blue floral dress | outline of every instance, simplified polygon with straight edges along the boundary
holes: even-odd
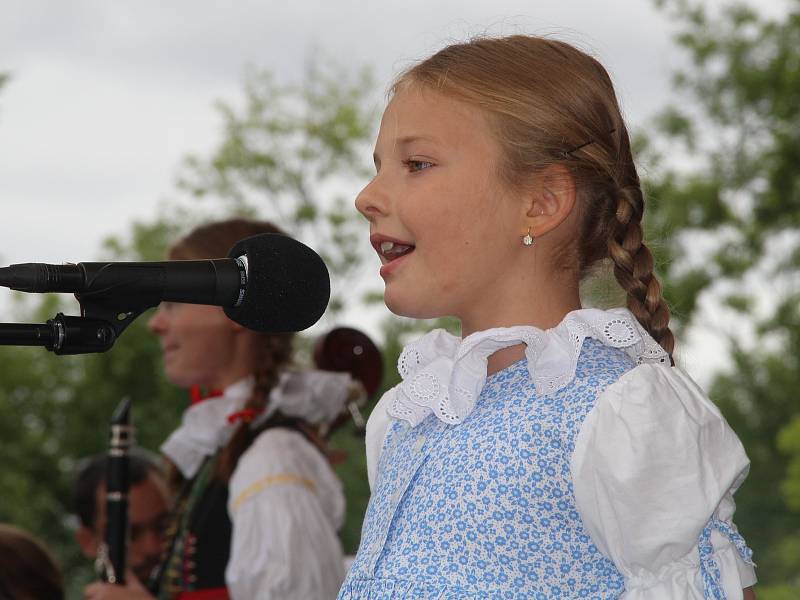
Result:
[[[471,345],[435,332],[429,345],[416,345],[410,364],[400,365],[406,385],[404,397],[399,389],[383,399],[375,411],[385,411],[386,419],[373,476],[373,493],[364,522],[359,552],[338,597],[342,600],[437,599],[620,598],[628,585],[657,591],[656,595],[633,594],[629,597],[654,598],[693,597],[660,593],[619,557],[614,541],[593,518],[589,529],[582,518],[592,510],[578,505],[573,473],[586,471],[586,462],[575,463],[576,446],[583,424],[606,390],[635,370],[646,354],[642,331],[626,320],[638,334],[639,349],[618,342],[623,336],[590,335],[608,323],[608,316],[599,325],[578,327],[586,336],[565,325],[556,338],[546,332],[493,330]],[[521,338],[528,346],[528,357],[486,378],[484,358],[496,350],[498,338],[505,346]],[[700,537],[712,526],[708,512],[689,545],[699,578],[720,568],[712,552],[702,570]],[[725,596],[719,573],[708,585],[691,581],[702,597],[716,588]],[[653,363],[665,358],[646,343]],[[482,364],[484,375],[471,382]],[[480,389],[470,402],[469,389]],[[556,348],[575,350],[556,354]]]

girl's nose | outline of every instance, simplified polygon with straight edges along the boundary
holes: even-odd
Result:
[[[166,318],[164,313],[164,309],[160,304],[151,318],[147,321],[147,326],[150,331],[157,335],[163,333],[166,327]]]
[[[355,204],[356,208],[363,216],[372,221],[379,216],[384,216],[388,213],[389,205],[389,199],[384,187],[379,181],[379,176],[377,176],[363,188],[356,198]]]

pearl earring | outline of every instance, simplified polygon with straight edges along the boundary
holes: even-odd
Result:
[[[525,246],[532,246],[534,242],[534,237],[531,235],[530,230],[531,230],[530,225],[526,234],[522,239],[522,244]]]

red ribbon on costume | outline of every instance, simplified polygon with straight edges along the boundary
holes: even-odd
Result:
[[[213,389],[205,391],[198,385],[190,386],[190,395],[191,405],[194,405],[208,399],[221,396],[224,394],[223,390]]]
[[[245,423],[250,423],[259,415],[264,412],[264,408],[246,408],[230,414],[227,418],[228,422],[232,424],[236,423],[238,421]]]

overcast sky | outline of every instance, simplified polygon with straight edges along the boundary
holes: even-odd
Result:
[[[553,34],[594,52],[611,72],[630,125],[641,128],[670,99],[670,73],[683,59],[672,43],[670,22],[647,0],[578,1],[486,0],[380,2],[375,0],[310,1],[198,0],[77,1],[0,0],[0,72],[9,72],[12,78],[0,92],[0,204],[2,211],[0,265],[21,262],[73,262],[97,259],[101,239],[110,234],[127,232],[130,221],[154,217],[159,202],[173,194],[176,169],[186,153],[206,154],[218,139],[220,123],[212,102],[239,99],[244,67],[249,64],[272,70],[283,81],[298,77],[308,57],[320,53],[343,65],[372,65],[382,88],[400,68],[449,42],[484,32],[499,34],[521,32]],[[0,320],[9,320],[5,304],[0,297]],[[783,0],[769,0],[766,7],[779,11]]]
[[[3,209],[1,262],[89,260],[97,253],[99,240],[110,233],[126,231],[130,219],[151,216],[159,200],[172,193],[177,165],[185,154],[209,151],[218,137],[220,122],[212,105],[215,99],[239,99],[244,68],[247,63],[272,69],[281,79],[298,78],[307,57],[318,51],[345,65],[373,65],[381,87],[404,65],[435,50],[448,41],[484,31],[554,33],[596,51],[613,74],[631,123],[640,124],[663,103],[669,91],[669,69],[679,58],[671,49],[668,22],[645,0],[536,2],[529,0],[390,2],[347,0],[338,2],[295,0],[289,2],[233,1],[42,2],[0,0],[0,69],[13,77],[0,94],[0,197]]]

